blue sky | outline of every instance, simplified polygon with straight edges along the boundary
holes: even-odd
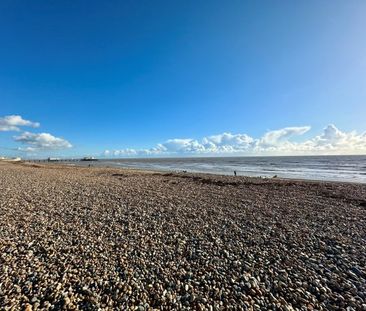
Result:
[[[129,155],[184,153],[190,154],[203,153],[263,153],[284,154],[296,152],[303,153],[365,153],[366,147],[366,34],[366,1],[91,1],[27,1],[5,0],[0,3],[0,154],[31,156],[62,155],[99,155],[108,150],[107,155]],[[9,129],[9,124],[16,119],[3,119],[14,115],[33,123]],[[277,130],[278,140],[261,144],[266,134]],[[68,142],[48,145],[51,136]],[[327,137],[326,129],[333,129],[332,138]],[[243,135],[251,138],[243,142]],[[212,135],[222,137],[211,140]]]

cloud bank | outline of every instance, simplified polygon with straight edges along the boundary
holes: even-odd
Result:
[[[11,116],[0,117],[0,131],[20,131],[20,127],[31,127],[36,128],[40,126],[40,123],[27,120],[24,120],[21,116],[17,115],[9,115]]]
[[[246,134],[234,134],[227,132],[221,134],[205,137],[199,140],[187,138],[183,139],[178,138],[174,139],[170,139],[163,143],[157,145],[153,148],[145,149],[136,149],[106,150],[103,156],[110,157],[158,156],[191,155],[282,155],[337,154],[359,154],[366,153],[366,133],[360,134],[354,131],[348,132],[340,131],[335,125],[331,124],[324,128],[323,132],[316,136],[301,142],[293,141],[310,130],[311,126],[292,127],[288,127],[281,129],[267,132],[262,137],[254,138]]]
[[[14,137],[14,140],[23,144],[27,147],[18,149],[21,150],[31,152],[42,150],[58,150],[62,149],[71,148],[72,146],[67,140],[60,138],[54,136],[48,133],[40,133],[36,134],[36,133],[25,132],[20,135]]]
[[[73,147],[68,141],[62,138],[56,137],[48,133],[33,133],[26,131],[18,135],[13,137],[14,141],[20,143],[25,147],[13,148],[9,149],[14,150],[23,151],[29,153],[35,153],[39,151],[56,150],[60,150],[65,149]],[[40,127],[40,123],[31,121],[24,119],[19,115],[10,115],[8,116],[0,117],[0,132],[17,131],[21,131],[21,127],[29,127],[36,128]]]

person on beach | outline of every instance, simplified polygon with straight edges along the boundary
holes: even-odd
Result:
[[[237,174],[235,170],[234,171],[234,176],[237,176]]]

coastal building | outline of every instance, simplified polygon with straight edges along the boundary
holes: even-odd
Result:
[[[57,162],[61,160],[60,158],[50,157],[46,160],[48,160],[48,162]]]
[[[20,157],[10,158],[0,157],[0,161],[7,162],[17,162],[21,161],[21,158]]]

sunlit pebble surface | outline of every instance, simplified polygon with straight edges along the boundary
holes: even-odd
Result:
[[[322,183],[269,179],[183,174],[168,174],[97,168],[80,168],[28,165],[0,164],[0,310],[177,310],[182,309],[207,310],[366,310],[366,186],[354,184]]]

